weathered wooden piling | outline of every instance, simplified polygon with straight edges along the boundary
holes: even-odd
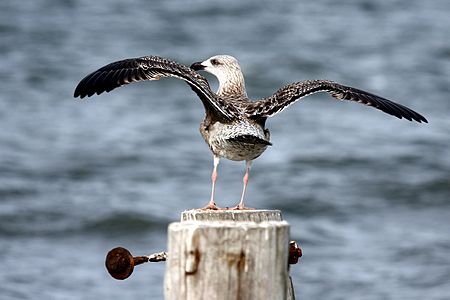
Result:
[[[244,300],[265,299],[278,300],[293,299],[293,292],[291,288],[288,271],[289,224],[282,220],[281,212],[277,210],[222,210],[218,211],[190,210],[182,213],[181,222],[169,224],[168,235],[168,249],[169,255],[166,267],[165,282],[165,300],[215,300],[240,299]]]

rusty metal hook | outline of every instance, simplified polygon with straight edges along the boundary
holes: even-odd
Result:
[[[123,280],[129,277],[132,273],[134,269],[134,266],[148,262],[156,262],[165,261],[167,258],[167,253],[165,252],[154,253],[154,254],[147,256],[141,256],[133,257],[131,253],[126,249],[122,247],[116,247],[108,252],[107,257],[106,255],[105,265],[110,275],[114,278],[118,280]]]
[[[302,251],[297,242],[295,241],[291,241],[289,245],[289,264],[297,264],[299,260],[299,259],[302,255]]]

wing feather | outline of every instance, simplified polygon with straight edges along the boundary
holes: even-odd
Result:
[[[91,73],[81,80],[75,89],[74,96],[82,98],[91,96],[95,94],[99,95],[104,92],[109,92],[116,88],[130,83],[148,80],[156,80],[166,77],[173,77],[184,80],[200,98],[205,107],[216,113],[217,117],[227,120],[241,117],[238,109],[215,95],[211,90],[209,84],[205,78],[193,70],[183,65],[171,60],[156,56],[146,56],[144,57],[125,59],[111,63]]]
[[[264,119],[280,112],[295,102],[309,95],[320,92],[326,92],[336,99],[353,101],[364,104],[368,106],[372,106],[384,112],[392,115],[400,119],[404,118],[410,121],[414,120],[418,122],[428,122],[425,117],[407,107],[376,95],[356,88],[346,86],[327,80],[307,80],[290,84],[279,89],[276,93],[269,97],[254,102],[248,106],[245,112],[247,117],[255,119]]]

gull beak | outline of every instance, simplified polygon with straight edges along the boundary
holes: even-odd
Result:
[[[206,66],[202,65],[202,62],[197,62],[193,63],[190,67],[192,69],[196,71],[203,70],[204,70]]]

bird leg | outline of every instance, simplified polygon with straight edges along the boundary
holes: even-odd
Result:
[[[215,189],[215,185],[217,178],[217,169],[220,159],[218,156],[214,155],[214,164],[213,171],[211,176],[212,184],[211,193],[211,197],[209,202],[207,206],[203,207],[203,209],[209,209],[216,210],[220,209],[216,206],[214,199]]]
[[[247,187],[249,176],[249,174],[252,162],[253,161],[249,160],[247,161],[246,162],[246,171],[243,178],[243,188],[241,198],[239,204],[233,209],[239,210],[246,209],[244,205],[244,198]]]

